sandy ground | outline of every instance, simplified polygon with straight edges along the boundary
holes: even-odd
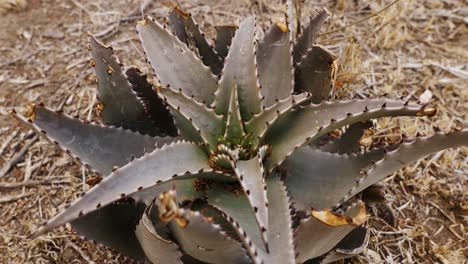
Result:
[[[87,187],[83,180],[91,174],[47,142],[15,124],[7,113],[13,106],[20,112],[26,111],[26,102],[42,102],[51,107],[88,120],[95,119],[94,105],[96,92],[86,44],[86,32],[90,31],[103,41],[113,46],[117,54],[126,65],[136,65],[146,72],[151,72],[142,57],[142,50],[134,28],[136,21],[141,18],[141,1],[104,1],[0,0],[0,44],[0,175],[0,263],[125,263],[129,261],[116,253],[78,237],[66,226],[33,240],[26,238],[47,219],[51,218],[67,202],[73,201]],[[302,14],[305,19],[318,8],[326,7],[333,15],[318,41],[338,55],[339,68],[335,93],[339,98],[348,98],[356,94],[378,96],[388,94],[392,98],[404,98],[438,105],[439,111],[434,118],[379,120],[374,140],[398,140],[403,132],[412,137],[419,131],[430,135],[436,125],[446,132],[455,125],[466,124],[468,109],[468,51],[468,9],[463,0],[397,1],[363,1],[338,0],[334,1],[305,1]],[[438,153],[409,166],[386,179],[388,201],[397,216],[397,227],[390,227],[375,217],[371,219],[372,233],[371,243],[367,251],[350,261],[354,263],[463,263],[468,254],[466,226],[468,221],[468,176],[467,147]],[[214,34],[214,24],[234,22],[256,11],[260,25],[267,26],[269,22],[284,19],[281,1],[270,0],[256,1],[210,1],[164,0],[155,2],[145,8],[145,12],[161,20],[176,2],[193,15],[210,37]]]

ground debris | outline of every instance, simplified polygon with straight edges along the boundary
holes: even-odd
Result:
[[[142,49],[137,38],[133,22],[140,18],[140,0],[118,1],[95,0],[91,1],[68,1],[58,4],[54,1],[28,1],[24,10],[18,12],[8,11],[1,17],[0,46],[0,128],[10,128],[0,132],[0,208],[0,263],[65,263],[75,261],[82,263],[127,263],[123,257],[103,247],[81,239],[67,228],[59,228],[39,239],[31,240],[26,238],[45,221],[57,213],[59,207],[76,199],[82,191],[87,176],[92,176],[92,172],[84,171],[67,156],[42,139],[37,140],[23,129],[17,130],[16,125],[7,113],[13,106],[19,111],[23,111],[27,102],[42,102],[51,107],[88,120],[98,120],[93,111],[96,95],[91,69],[86,65],[90,55],[86,49],[86,32],[96,33],[115,48],[118,56],[128,65],[134,65],[149,73],[149,79],[154,80],[153,73],[141,58]],[[363,1],[339,0],[335,1],[305,1],[302,10],[303,21],[323,4],[333,15],[318,41],[339,56],[334,96],[344,99],[357,95],[371,96],[389,94],[389,98],[419,99],[438,106],[438,113],[434,118],[412,119],[382,119],[377,121],[378,130],[371,136],[375,140],[400,140],[402,132],[412,138],[418,130],[431,135],[434,126],[448,129],[458,124],[465,124],[468,119],[468,91],[466,87],[468,54],[466,48],[468,10],[463,0],[395,1],[391,0]],[[467,147],[442,152],[408,166],[385,180],[389,207],[393,209],[397,220],[395,228],[376,217],[370,217],[372,235],[368,251],[353,259],[351,263],[462,263],[466,258],[466,233],[468,205],[467,162]],[[237,1],[179,0],[173,1],[155,1],[144,7],[146,13],[159,19],[167,13],[175,2],[192,14],[210,38],[214,35],[213,20],[218,24],[229,24],[256,11],[259,27],[285,18],[280,0],[264,0],[255,5],[250,1]],[[17,0],[7,0],[0,3],[25,2]]]

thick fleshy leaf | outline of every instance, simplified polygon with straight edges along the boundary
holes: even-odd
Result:
[[[186,43],[189,47],[192,46],[197,50],[200,57],[206,66],[210,67],[214,75],[219,75],[223,67],[223,63],[221,58],[216,54],[214,50],[209,44],[192,17],[191,14],[185,12],[181,10],[179,6],[176,6],[171,12],[169,16],[169,24],[175,31],[176,36],[183,42]]]
[[[154,136],[159,134],[157,130],[146,113],[143,106],[133,91],[132,86],[122,72],[121,66],[117,59],[113,53],[112,48],[105,46],[90,35],[89,41],[92,59],[91,64],[94,66],[98,85],[98,91],[100,104],[98,108],[101,118],[105,124],[118,126],[145,134]]]
[[[257,55],[259,81],[261,88],[260,92],[263,97],[263,102],[265,107],[269,107],[277,102],[277,100],[282,100],[287,98],[293,93],[294,83],[294,74],[291,55],[292,49],[290,39],[290,32],[287,26],[279,23],[274,23],[266,33],[263,41],[259,43]]]
[[[354,204],[342,215],[336,214],[329,211],[312,211],[310,217],[301,221],[295,232],[295,240],[297,256],[297,261],[301,263],[309,259],[313,259],[326,253],[332,249],[347,235],[358,226],[363,224],[366,221],[367,217],[364,203],[360,202],[355,204]],[[319,241],[316,243],[311,243],[311,241]]]
[[[135,228],[145,208],[145,204],[136,203],[129,199],[124,199],[108,205],[72,222],[71,224],[74,230],[87,239],[101,243],[113,249],[117,250],[123,254],[136,260],[145,260],[145,255],[134,233]]]
[[[308,92],[311,94],[313,103],[320,103],[323,99],[329,97],[336,68],[335,64],[336,56],[324,47],[315,45],[310,49],[308,50],[304,58],[300,62],[296,64],[295,80],[296,80],[294,91],[297,93],[304,92]]]
[[[378,183],[376,183],[363,190],[361,194],[361,200],[367,204],[365,205],[368,205],[381,204],[386,202],[385,198],[385,194],[384,190],[385,188],[382,184]]]
[[[186,24],[185,20],[189,18],[189,14],[183,11],[179,6],[175,6],[170,12],[168,16],[168,25],[175,35],[180,41],[185,43],[187,46],[193,50],[196,49],[195,43],[192,42],[194,41],[188,33],[186,29]]]
[[[170,112],[174,119],[174,122],[177,128],[178,132],[178,133],[182,139],[192,142],[197,143],[204,144],[204,141],[201,135],[200,136],[200,131],[195,128],[192,122],[175,109],[170,108]]]
[[[192,201],[203,197],[205,192],[200,189],[197,189],[197,179],[174,179],[146,189],[144,189],[133,194],[131,196],[135,201],[144,203],[148,205],[161,193],[170,190],[174,188],[177,189],[177,200],[180,204],[185,201]]]
[[[267,178],[268,198],[270,204],[269,215],[269,227],[268,234],[269,248],[270,252],[263,257],[266,263],[295,263],[295,259],[291,213],[290,209],[291,207],[290,199],[288,196],[286,188],[278,176]]]
[[[302,34],[298,37],[296,42],[294,46],[293,56],[295,64],[301,60],[301,59],[307,52],[315,43],[319,32],[321,28],[329,16],[325,10],[321,10],[315,17],[311,18],[309,23],[307,27],[303,29]]]
[[[445,134],[439,132],[431,136],[417,138],[411,141],[401,143],[399,147],[387,152],[383,159],[376,162],[372,167],[363,169],[361,172],[364,176],[357,185],[357,187],[350,190],[349,195],[346,199],[347,199],[362,191],[371,185],[381,180],[385,177],[407,165],[428,155],[445,149],[467,145],[468,145],[468,129],[464,129]]]
[[[277,175],[272,175],[267,180],[269,207],[269,224],[267,232],[268,246],[269,251],[266,251],[252,243],[248,233],[244,232],[234,219],[231,218],[230,221],[234,222],[234,228],[239,235],[251,257],[255,263],[296,263],[294,249],[292,222],[290,209],[291,205],[285,188],[280,179]]]
[[[223,118],[215,113],[214,109],[209,109],[202,103],[197,102],[194,98],[189,97],[180,90],[176,91],[170,88],[166,88],[160,87],[158,91],[160,95],[169,106],[175,111],[176,111],[192,124],[193,128],[198,131],[205,142],[213,148],[215,148],[218,142],[219,137],[221,136],[224,129],[224,125]],[[182,125],[179,129],[183,129]]]
[[[200,212],[196,212],[185,209],[179,209],[179,217],[184,218],[187,223],[182,227],[179,222],[172,220],[169,225],[172,234],[180,245],[183,251],[195,258],[208,263],[248,263],[249,261],[248,257],[242,247],[242,244],[237,241],[232,239],[224,233],[219,225],[215,224],[211,218],[204,217]]]
[[[255,157],[249,160],[240,160],[236,162],[234,170],[245,193],[249,201],[251,208],[255,214],[258,226],[262,233],[262,238],[265,244],[268,244],[267,238],[265,233],[268,229],[268,203],[265,179],[264,176],[264,171],[260,155],[256,155]]]
[[[203,217],[208,218],[215,224],[219,225],[223,231],[227,234],[229,234],[232,239],[237,239],[237,235],[234,232],[232,228],[230,223],[225,218],[222,212],[215,207],[207,203],[205,199],[200,199],[189,204],[184,207],[184,209],[190,209],[191,211],[195,211],[199,212]],[[211,189],[211,184],[210,184],[207,189]]]
[[[312,208],[316,210],[328,209],[334,207],[340,201],[362,176],[359,172],[364,168],[381,159],[386,152],[382,149],[376,149],[364,154],[342,155],[324,152],[309,146],[303,146],[293,152],[291,156],[286,159],[282,165],[286,168],[287,174],[285,178],[285,183],[297,209],[302,210],[308,210]]]
[[[215,50],[220,57],[225,58],[228,54],[232,39],[233,38],[238,27],[234,25],[227,25],[223,26],[216,26]]]
[[[306,144],[335,129],[358,122],[367,121],[375,118],[393,116],[415,116],[430,115],[434,114],[436,110],[432,108],[425,108],[418,105],[404,103],[400,101],[385,99],[365,99],[361,100],[356,100],[329,102],[325,101],[317,105],[313,104],[306,106],[293,109],[277,118],[266,134],[264,143],[271,146],[272,153],[265,163],[265,168],[270,171],[275,167],[282,163],[287,156],[291,155],[294,150],[299,147]]]
[[[170,264],[177,263],[182,263],[181,259],[182,255],[178,247],[174,242],[167,239],[160,235],[153,224],[151,220],[145,212],[136,228],[135,233],[142,248],[145,253],[147,258],[153,263],[166,263]]]
[[[146,113],[148,114],[157,130],[158,135],[177,136],[177,129],[174,123],[174,121],[167,107],[163,102],[157,95],[157,91],[153,90],[153,86],[147,80],[147,75],[142,74],[140,70],[134,67],[130,67],[125,72],[128,80],[131,84],[135,93],[142,104]]]
[[[231,142],[236,142],[240,143],[245,135],[238,100],[237,85],[234,81],[233,86],[231,91],[230,98],[229,108],[227,116],[226,126],[225,133],[224,137]]]
[[[208,158],[204,150],[200,147],[192,143],[184,142],[178,142],[167,145],[141,157],[115,171],[89,191],[82,197],[74,202],[68,208],[57,215],[35,233],[34,236],[42,234],[56,227],[78,218],[97,209],[121,198],[122,197],[153,186],[176,177],[187,178],[194,177],[198,173],[206,172],[211,170],[208,163]]]
[[[55,112],[41,105],[33,106],[29,115],[29,119],[12,112],[15,118],[36,131],[42,133],[44,137],[53,142],[66,152],[83,164],[90,167],[98,173],[106,176],[111,173],[114,166],[122,166],[128,163],[135,157],[140,157],[147,151],[151,151],[157,147],[175,140],[168,137],[163,138],[159,137],[152,137],[127,130],[121,128],[109,127],[99,124],[85,123],[79,120],[60,113]]]
[[[256,218],[249,201],[245,195],[237,193],[219,184],[213,184],[206,192],[207,198],[209,204],[225,214],[227,219],[231,218],[240,225],[240,227],[248,233],[251,240],[259,247],[264,249],[264,241],[262,237],[262,233],[258,227],[258,224]]]
[[[260,138],[262,138],[269,127],[280,115],[297,106],[307,101],[309,97],[307,93],[303,93],[298,95],[292,95],[288,98],[280,101],[268,108],[264,109],[261,113],[254,116],[250,121],[246,123],[245,127],[247,132]]]
[[[217,80],[216,76],[212,74],[210,69],[202,63],[188,47],[169,31],[152,18],[148,17],[147,19],[137,25],[137,29],[146,54],[162,86],[169,86],[175,89],[181,89],[186,95],[193,96],[199,101],[210,105],[214,99],[214,93],[217,88]]]
[[[355,123],[349,126],[343,134],[337,139],[321,147],[320,146],[320,150],[332,153],[347,154],[358,152],[360,148],[360,140],[363,135],[365,130],[371,128],[373,125],[372,121],[368,121],[366,122],[361,122]]]
[[[255,20],[252,16],[242,22],[233,39],[228,55],[225,60],[225,65],[222,72],[222,76],[219,83],[219,87],[215,94],[216,98],[213,106],[218,114],[226,115],[229,107],[229,100],[233,82],[237,82],[239,102],[242,119],[247,122],[254,114],[261,112],[262,106],[261,97],[257,77],[257,73],[255,53]]]
[[[332,154],[313,149],[307,146],[299,148],[283,163],[288,173],[286,184],[297,208],[304,210],[311,208],[318,210],[326,208],[331,208],[340,204],[409,163],[426,156],[434,152],[449,148],[468,144],[468,132],[464,130],[445,135],[437,134],[431,137],[421,138],[414,140],[357,154],[347,155]]]
[[[339,242],[336,248],[326,254],[322,259],[320,263],[326,264],[327,263],[332,263],[336,261],[352,257],[363,252],[365,248],[367,248],[368,243],[369,239],[369,229],[365,226],[359,226],[349,233],[343,240]]]

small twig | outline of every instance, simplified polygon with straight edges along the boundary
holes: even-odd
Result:
[[[448,230],[455,236],[459,239],[461,240],[459,241],[464,241],[464,238],[454,230],[451,226],[447,226]]]
[[[11,202],[24,198],[31,196],[35,194],[35,192],[30,192],[26,193],[22,193],[17,195],[9,196],[5,196],[0,198],[0,204],[2,203],[6,203]]]
[[[78,2],[74,0],[71,0],[72,3],[76,6],[82,10],[86,13],[87,13],[89,17],[93,17],[93,15],[85,6]]]
[[[215,20],[213,5],[211,0],[209,2],[208,0],[211,16],[211,17],[213,25],[217,25],[216,18]]]
[[[26,182],[30,180],[30,177],[32,173],[33,169],[30,167],[32,167],[32,163],[31,162],[32,156],[30,152],[26,161],[26,165],[24,174],[24,178],[23,182]],[[26,187],[23,187],[22,190],[23,194],[26,191]]]
[[[27,143],[20,149],[20,151],[15,154],[4,166],[0,171],[0,178],[4,177],[12,168],[14,166],[21,160],[27,151],[38,139],[38,135],[36,135]]]
[[[121,24],[133,22],[139,20],[143,19],[141,15],[132,15],[134,16],[130,16],[124,17],[120,19],[115,23],[123,23]]]
[[[104,39],[108,38],[112,36],[118,32],[119,32],[120,28],[120,22],[116,22],[113,26],[110,26],[106,29],[102,31],[95,34],[94,36],[97,38]]]
[[[59,183],[68,182],[63,180],[63,178],[47,178],[49,179],[37,180],[31,180],[20,182],[10,182],[12,183],[6,182],[0,182],[0,189],[11,189],[23,187],[31,187],[39,185],[43,185],[57,183]],[[59,180],[57,179],[62,179],[62,181],[56,181],[54,180]]]
[[[12,133],[11,133],[10,137],[7,138],[4,142],[0,148],[0,156],[2,156],[2,154],[3,154],[5,150],[16,136],[18,134],[19,130],[17,130]]]
[[[441,212],[442,214],[443,215],[450,221],[454,224],[457,225],[457,222],[449,215],[438,206],[438,205],[431,201],[428,201],[429,205],[430,204]]]
[[[82,184],[83,192],[86,192],[87,188],[86,181],[86,170],[85,166],[83,166],[81,167],[82,175]]]
[[[79,253],[83,260],[85,260],[87,263],[91,264],[95,264],[95,262],[91,260],[89,256],[88,256],[82,251],[80,247],[79,247],[75,244],[72,242],[69,243],[72,248]]]
[[[36,173],[33,173],[32,177],[35,177],[33,176],[37,175],[37,171],[35,169],[40,167],[45,164],[46,157],[49,151],[50,146],[48,144],[41,158],[39,163],[38,163],[33,166],[35,168],[32,170]]]
[[[35,135],[35,132],[31,130],[26,133],[22,133],[20,139],[16,142],[12,144],[10,148],[15,151],[17,151],[16,150],[20,144],[27,140],[31,138]]]
[[[378,15],[386,10],[398,2],[400,1],[398,0],[396,0],[386,6],[382,9],[375,13],[367,17],[350,24],[340,28],[330,31],[326,32],[320,35],[322,36],[341,31],[347,28],[361,23],[365,21]]]
[[[36,51],[28,53],[28,54],[21,56],[18,57],[14,59],[1,64],[0,63],[0,68],[14,64],[21,61],[25,59],[31,58],[31,57],[36,55],[37,54],[43,50],[36,50]]]

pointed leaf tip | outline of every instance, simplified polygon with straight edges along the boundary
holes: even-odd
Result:
[[[38,230],[36,236],[44,233],[54,228],[76,219],[83,215],[98,209],[99,205],[104,206],[124,196],[130,195],[138,191],[140,187],[147,188],[169,180],[175,177],[190,178],[203,171],[211,171],[208,162],[208,158],[204,150],[195,144],[186,142],[179,142],[164,146],[138,159],[137,159],[115,171],[83,196],[74,202],[65,210],[58,214],[43,227]],[[184,164],[184,167],[180,168],[180,164]]]
[[[213,109],[209,109],[204,104],[197,101],[194,98],[190,97],[180,90],[176,91],[171,88],[167,88],[159,87],[159,94],[172,109],[175,112],[185,119],[186,123],[194,130],[199,131],[200,136],[204,141],[207,144],[213,149],[215,149],[219,138],[222,134],[224,127],[224,123],[222,117],[217,115]],[[179,129],[184,129],[184,126],[179,126]]]
[[[238,27],[233,25],[228,25],[224,26],[215,26],[216,30],[215,49],[216,51],[219,56],[224,59],[227,56],[232,39],[233,38]]]
[[[309,23],[298,38],[294,47],[294,62],[298,63],[301,59],[307,52],[316,42],[317,37],[320,30],[329,16],[329,15],[325,9],[322,9],[315,17],[311,18]]]
[[[179,40],[183,42],[189,46],[193,50],[198,51],[198,54],[205,65],[211,68],[214,75],[219,75],[223,67],[223,63],[221,58],[208,43],[204,35],[200,30],[198,26],[195,21],[190,14],[185,12],[177,5],[170,13],[169,18],[169,26],[174,29],[175,33]]]
[[[143,155],[146,151],[151,151],[156,147],[173,141],[173,138],[161,137],[152,137],[120,128],[110,127],[98,124],[87,123],[76,118],[70,117],[62,113],[58,113],[41,105],[35,105],[30,108],[29,119],[15,113],[16,119],[20,121],[28,127],[36,131],[50,141],[56,143],[59,147],[81,163],[89,166],[99,174],[106,176],[112,171],[113,166],[122,166],[131,161],[132,156],[139,157]],[[120,144],[115,144],[115,142],[120,142]]]
[[[157,135],[158,131],[144,109],[143,104],[138,99],[131,85],[122,70],[122,66],[113,52],[112,48],[104,45],[91,35],[88,38],[91,49],[90,51],[92,59],[91,64],[94,68],[97,80],[99,104],[98,105],[98,113],[104,123],[121,127],[153,136]]]
[[[229,108],[227,115],[226,129],[224,137],[231,142],[235,142],[239,143],[244,138],[245,134],[242,120],[239,105],[238,99],[237,84],[234,79],[232,90],[231,90]]]
[[[291,51],[290,32],[285,24],[275,23],[271,27],[265,34],[264,39],[259,43],[257,55],[259,83],[261,87],[260,94],[264,97],[263,102],[265,107],[269,107],[274,104],[278,100],[282,100],[293,94],[294,76],[293,62],[291,56]]]
[[[254,263],[280,263],[291,264],[296,263],[295,259],[291,213],[290,209],[291,205],[285,188],[278,175],[271,175],[266,180],[268,192],[269,209],[268,212],[269,225],[267,230],[265,230],[268,240],[268,246],[266,250],[250,242],[249,234],[242,232],[242,227],[236,230],[248,251]]]
[[[151,120],[154,127],[153,133],[159,135],[177,136],[177,129],[175,126],[174,121],[166,105],[158,96],[159,87],[157,85],[153,90],[153,86],[147,79],[147,75],[143,74],[137,67],[130,67],[126,69],[125,74],[131,85],[137,97],[143,106],[145,112]]]
[[[381,117],[400,116],[414,116],[421,110],[421,106],[412,104],[407,105],[400,101],[385,99],[365,99],[361,100],[354,100],[329,102],[325,101],[318,105],[312,104],[293,109],[285,114],[279,116],[268,130],[264,139],[264,143],[272,146],[272,154],[265,163],[266,170],[270,171],[284,161],[293,151],[301,146],[312,142],[321,136],[335,129],[348,125]],[[387,107],[382,107],[385,103]]]
[[[160,82],[164,86],[169,86],[175,89],[182,89],[184,93],[190,96],[194,96],[196,99],[209,105],[213,102],[215,92],[217,88],[217,77],[211,73],[210,69],[204,65],[202,61],[181,41],[159,23],[150,17],[145,25],[137,25],[137,30],[147,56]]]
[[[250,119],[252,115],[260,112],[262,108],[260,89],[258,85],[255,52],[255,21],[254,17],[249,17],[242,22],[234,37],[228,54],[226,58],[225,63],[219,83],[219,87],[215,95],[216,99],[213,105],[216,109],[216,113],[226,115],[228,111],[229,105],[230,92],[232,87],[232,81],[236,81],[238,88],[239,103],[241,112],[242,120],[246,121]]]

